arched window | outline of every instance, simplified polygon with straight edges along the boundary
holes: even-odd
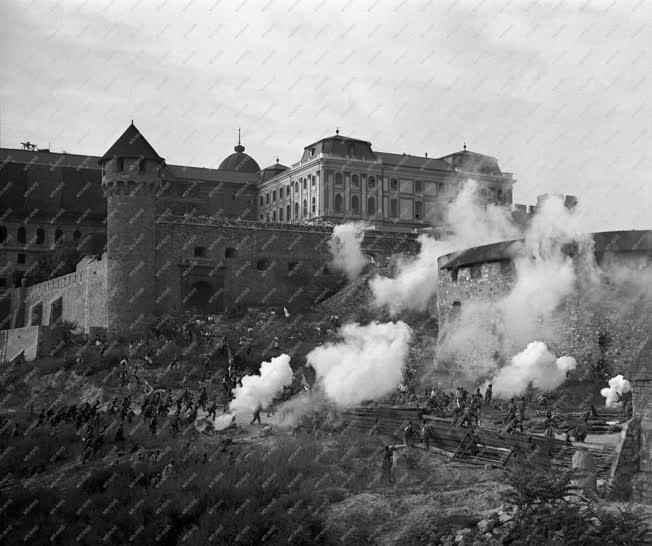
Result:
[[[18,243],[23,244],[27,243],[26,242],[26,228],[21,226],[18,230],[17,233],[17,239]]]
[[[351,199],[351,208],[354,213],[358,215],[360,207],[359,204],[359,198],[357,195],[353,195]]]
[[[75,230],[75,231],[73,234],[73,241],[75,245],[79,244],[79,243],[81,239],[81,233],[79,230]]]
[[[225,258],[235,258],[237,255],[237,251],[235,248],[231,247],[227,247],[226,249],[225,247],[225,255],[224,253]]]
[[[283,214],[283,209],[281,206],[278,211],[279,218],[279,222],[283,222],[284,221]]]
[[[341,172],[336,172],[335,175],[335,185],[342,185],[343,183],[343,177]]]
[[[316,212],[316,198],[314,197],[312,197],[312,213],[315,214]]]
[[[43,229],[39,227],[36,231],[36,243],[39,244],[44,244],[45,240],[45,233]]]
[[[299,185],[298,181],[295,181],[295,192],[298,193],[299,191]]]
[[[367,214],[370,215],[374,215],[376,212],[376,202],[374,197],[370,197],[368,198],[367,207]]]
[[[305,177],[303,180],[303,189],[306,190],[307,188],[307,180]]]
[[[264,204],[264,199],[262,195],[261,195],[259,199],[260,206],[263,206]]]
[[[286,207],[286,217],[287,221],[290,221],[291,219],[291,206],[288,204]]]
[[[308,216],[308,210],[307,201],[305,198],[303,201],[303,216],[306,217]]]
[[[5,226],[0,226],[0,243],[2,243],[6,241],[7,237],[7,230]]]
[[[482,201],[487,201],[488,197],[488,190],[485,188],[484,187],[481,191],[481,195]]]
[[[342,212],[343,204],[343,200],[341,194],[337,194],[336,193],[334,202],[335,212],[340,213]]]
[[[299,217],[299,203],[297,202],[295,202],[294,207],[294,218],[296,221]]]
[[[276,223],[276,211],[273,211],[272,214],[272,222],[275,223]]]
[[[352,186],[357,188],[360,184],[359,179],[359,175],[357,174],[353,174],[351,179],[352,183]]]
[[[375,189],[376,185],[376,182],[374,177],[370,177],[368,178],[367,187],[370,189]]]
[[[61,229],[57,229],[55,232],[55,243],[59,243],[63,241],[63,232]]]
[[[266,213],[265,217],[265,221],[269,223],[269,213]]]

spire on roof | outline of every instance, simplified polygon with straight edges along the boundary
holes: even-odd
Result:
[[[163,164],[164,161],[135,126],[132,120],[132,123],[101,158],[100,162],[106,161],[115,157],[124,158],[130,158],[153,159]]]
[[[238,130],[238,142],[237,146],[234,147],[234,150],[239,153],[240,153],[244,152],[245,148],[245,147],[241,145],[241,131],[239,127]]]
[[[339,135],[339,127],[336,127],[336,135]]]
[[[463,149],[465,152],[467,148],[466,142],[464,142]]]
[[[277,154],[276,158],[276,162],[278,165],[279,161],[279,158]]]

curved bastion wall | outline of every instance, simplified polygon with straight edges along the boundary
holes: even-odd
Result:
[[[559,287],[561,272],[554,268],[538,278],[531,288],[532,301],[548,297],[553,303],[547,313],[537,313],[535,305],[529,306],[527,299],[515,297],[515,292],[527,293],[523,286],[525,272],[520,274],[528,253],[524,240],[508,241],[466,249],[440,257],[438,262],[439,274],[437,308],[441,335],[438,359],[451,367],[469,371],[467,379],[486,379],[496,367],[503,364],[533,341],[543,341],[554,354],[574,356],[580,367],[602,365],[609,372],[627,374],[638,352],[651,332],[652,294],[652,230],[601,232],[591,234],[587,252],[590,256],[566,253],[574,268],[571,289],[563,291]]]

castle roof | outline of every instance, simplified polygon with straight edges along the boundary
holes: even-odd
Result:
[[[162,163],[164,161],[135,126],[132,120],[132,123],[101,158],[100,163],[109,160],[115,157],[124,158],[135,158],[152,159]]]
[[[251,156],[243,152],[236,151],[225,158],[219,165],[218,170],[245,173],[257,173],[261,170],[258,164]]]
[[[260,171],[261,181],[263,182],[277,176],[283,172],[288,171],[289,167],[279,163],[278,158],[276,163],[270,166],[265,168]]]
[[[507,260],[519,255],[524,248],[522,239],[512,241],[503,241],[491,244],[468,248],[442,256],[438,260],[439,269],[450,269],[487,262]],[[627,230],[625,231],[613,231],[597,232],[592,234],[594,245],[594,253],[598,256],[610,252],[641,252],[652,253],[652,230]]]
[[[382,152],[375,152],[377,157],[381,158],[383,165],[387,166],[415,168],[423,170],[435,170],[452,172],[452,169],[448,163],[440,159],[434,158],[430,158],[423,156],[417,156],[406,154],[401,154]]]
[[[376,161],[376,156],[372,150],[370,142],[340,135],[338,130],[336,134],[319,140],[305,147],[302,161],[306,160],[314,156],[321,154],[328,154],[334,156],[341,156],[347,158],[353,158],[372,161]]]
[[[447,163],[453,170],[468,173],[475,173],[496,176],[500,176],[503,174],[498,165],[496,158],[467,150],[464,144],[464,149],[460,151],[438,158]]]
[[[259,165],[252,157],[245,153],[245,147],[241,144],[240,129],[238,129],[238,143],[234,148],[234,153],[226,157],[221,163],[218,168],[219,171],[224,171],[244,173],[257,173],[261,170]]]

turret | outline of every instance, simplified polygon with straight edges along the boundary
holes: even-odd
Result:
[[[107,285],[109,289],[107,296],[108,332],[111,337],[128,337],[132,330],[155,313],[156,287],[155,277],[156,258],[155,251],[156,239],[155,212],[156,196],[162,184],[165,163],[134,125],[134,121],[100,160],[102,171],[102,187],[107,200]]]

